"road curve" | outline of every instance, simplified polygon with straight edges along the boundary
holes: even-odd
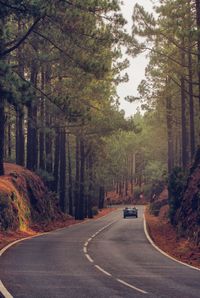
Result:
[[[139,217],[123,219],[121,209],[97,220],[90,221],[46,234],[42,236],[21,242],[7,250],[0,258],[0,280],[12,297],[27,298],[54,298],[58,297],[81,298],[142,297],[191,298],[200,296],[200,271],[194,270],[176,262],[164,256],[153,247],[146,238],[143,227],[143,207],[139,207]]]

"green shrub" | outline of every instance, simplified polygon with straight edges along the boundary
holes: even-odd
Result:
[[[183,197],[183,193],[186,185],[187,177],[184,171],[179,167],[175,167],[172,172],[169,178],[168,186],[169,194],[169,217],[172,224],[175,224],[175,216],[176,212],[180,206]]]
[[[10,195],[0,193],[0,230],[17,229],[19,226],[19,222],[18,211],[13,203],[13,199],[12,196],[8,196]]]
[[[153,195],[157,195],[155,196],[158,197],[164,189],[164,188],[166,184],[166,182],[162,180],[156,180],[152,183],[151,188],[151,198]]]
[[[158,216],[161,208],[166,205],[168,204],[168,200],[166,198],[165,200],[152,202],[149,207],[149,210],[150,214],[155,215],[153,216]]]
[[[99,212],[97,206],[93,206],[95,207],[92,207],[92,212],[93,216],[97,215]]]

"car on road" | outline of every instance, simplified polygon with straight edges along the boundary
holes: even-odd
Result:
[[[128,217],[132,217],[130,216],[135,217],[137,218],[138,216],[138,209],[135,207],[127,207],[123,209],[123,216],[124,218]]]

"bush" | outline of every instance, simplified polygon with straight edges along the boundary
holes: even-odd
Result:
[[[92,206],[92,212],[93,216],[97,215],[99,212],[99,211],[97,207],[98,206],[94,206],[93,208]]]
[[[167,199],[165,200],[152,202],[149,207],[150,214],[155,215],[153,216],[158,216],[161,208],[166,205],[167,205],[168,201]]]
[[[176,212],[180,206],[183,197],[183,193],[186,185],[187,177],[182,168],[178,167],[174,168],[169,178],[168,186],[169,194],[169,216],[170,220],[173,225],[175,224],[175,216]]]
[[[0,230],[17,229],[19,226],[19,220],[18,211],[16,207],[13,203],[13,198],[7,194],[0,193]]]

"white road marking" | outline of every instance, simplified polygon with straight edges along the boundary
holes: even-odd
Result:
[[[87,248],[84,246],[83,250],[86,255],[87,252]]]
[[[124,285],[137,291],[144,294],[149,294],[147,292],[130,284],[120,279],[117,279],[117,281]]]
[[[7,290],[4,286],[1,280],[0,281],[0,293],[2,293],[5,298],[13,298],[13,297]]]
[[[45,233],[43,234],[39,234],[32,236],[27,237],[25,238],[19,239],[9,244],[0,250],[0,258],[3,254],[3,252],[4,254],[6,250],[7,250],[14,245],[25,240],[34,238],[42,235],[47,234]]]
[[[85,242],[84,246],[87,247],[88,246],[88,242]]]
[[[93,263],[94,262],[92,258],[87,254],[85,254],[85,255],[90,262]]]
[[[103,273],[107,275],[108,276],[112,276],[112,275],[99,266],[97,265],[94,266]]]
[[[162,254],[168,258],[178,263],[188,267],[195,270],[200,271],[200,269],[198,268],[183,262],[176,259],[165,252],[158,247],[151,238],[148,232],[147,225],[145,217],[145,215],[143,216],[144,220],[144,231],[147,238],[151,245]]]
[[[110,277],[113,277],[115,280],[128,287],[143,294],[148,294],[147,292],[132,285],[120,279],[117,279],[112,276],[112,274],[111,274],[105,270],[101,267],[97,265],[94,265],[94,267],[98,269],[100,271],[106,275]],[[88,239],[84,246],[88,245],[91,240],[92,240],[99,234],[107,228],[116,222],[116,219],[115,221],[107,225],[99,230]],[[93,263],[95,262],[93,260],[88,253],[85,253],[85,255],[90,262]]]

